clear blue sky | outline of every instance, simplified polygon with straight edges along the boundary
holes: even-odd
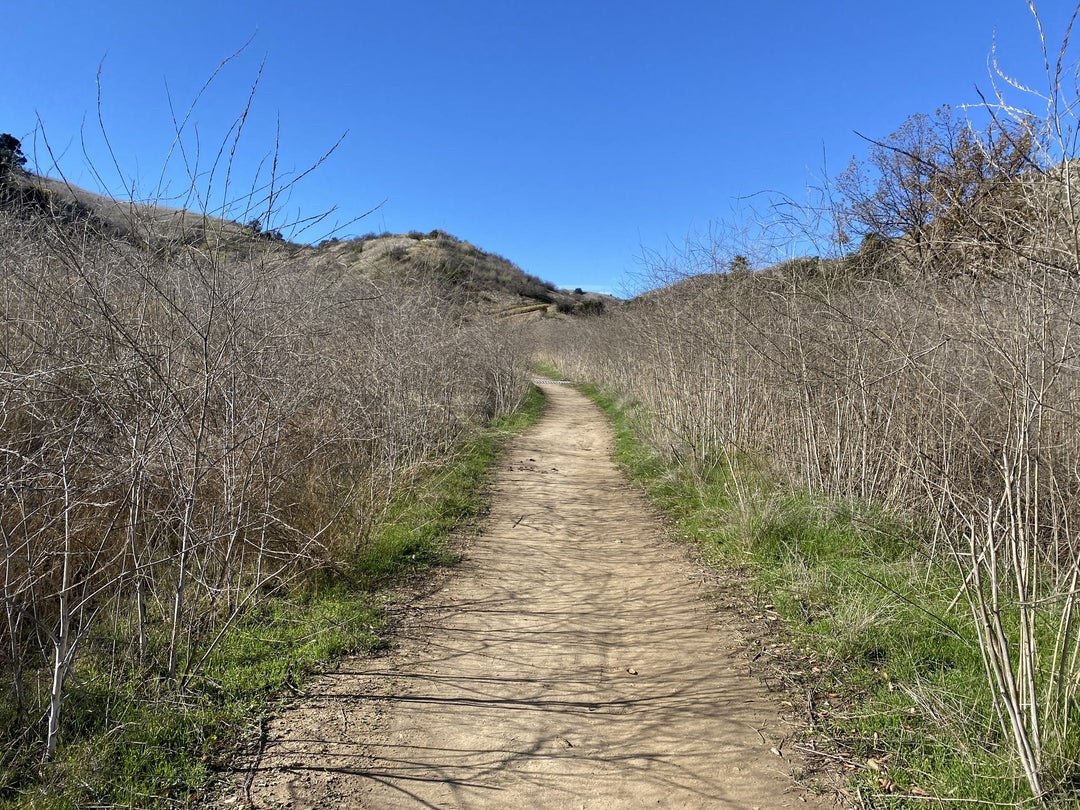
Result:
[[[742,198],[769,189],[800,197],[826,162],[834,173],[865,148],[853,131],[879,137],[893,131],[909,114],[977,100],[974,87],[989,88],[988,56],[996,29],[1003,64],[1033,84],[1041,82],[1037,32],[1024,0],[797,1],[791,0],[623,2],[483,0],[393,0],[301,3],[276,0],[163,3],[14,0],[5,4],[0,129],[19,136],[42,170],[50,168],[33,131],[40,125],[69,180],[97,190],[91,162],[114,194],[133,186],[141,197],[156,193],[173,136],[168,99],[182,112],[221,60],[251,40],[196,106],[185,142],[201,149],[200,171],[206,170],[264,64],[233,172],[233,189],[250,187],[279,136],[279,171],[302,171],[348,132],[326,164],[300,182],[281,208],[281,220],[336,207],[339,223],[382,203],[381,208],[346,233],[443,229],[518,262],[525,270],[563,286],[618,290],[627,273],[637,272],[642,249],[659,250],[732,215]],[[1039,5],[1050,39],[1061,37],[1073,3],[1060,0]],[[100,65],[103,119],[121,170],[114,169],[98,129],[96,80]],[[183,164],[174,157],[163,170],[167,192],[185,186]],[[306,234],[317,240],[327,227]]]

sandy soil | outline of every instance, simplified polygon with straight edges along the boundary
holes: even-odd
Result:
[[[464,563],[409,615],[395,648],[383,658],[351,659],[307,688],[307,697],[268,725],[260,756],[235,782],[217,807],[366,808],[769,808],[833,806],[792,784],[793,761],[775,754],[785,732],[772,695],[750,675],[731,616],[704,598],[715,585],[688,561],[683,549],[665,540],[659,521],[610,461],[611,437],[605,420],[585,398],[566,386],[544,385],[550,406],[543,420],[513,443],[495,483],[494,501],[483,535],[470,542]]]

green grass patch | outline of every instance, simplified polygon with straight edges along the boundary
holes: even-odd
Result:
[[[279,694],[344,655],[380,646],[385,625],[376,596],[336,586],[299,602],[282,596],[265,600],[228,631],[199,674],[181,690],[151,675],[113,682],[85,667],[76,674],[86,682],[72,689],[67,698],[64,739],[54,762],[42,771],[43,779],[27,790],[6,792],[0,807],[77,808],[93,806],[150,807],[183,805],[237,752],[240,741],[250,739]]]
[[[555,380],[564,379],[560,370],[553,366],[545,363],[540,362],[533,365],[533,372],[537,375],[544,378]]]
[[[384,519],[350,563],[351,576],[368,588],[376,588],[458,560],[449,539],[453,531],[479,516],[485,504],[485,484],[487,475],[508,438],[536,421],[544,409],[544,396],[534,385],[521,407],[513,414],[492,424],[488,429],[461,447],[449,461],[445,461],[432,473],[420,478],[391,504]]]
[[[61,747],[48,767],[12,754],[0,759],[0,809],[71,810],[89,807],[185,807],[237,753],[243,743],[256,737],[264,718],[310,676],[349,654],[373,650],[386,643],[387,629],[383,592],[458,559],[450,535],[483,514],[489,472],[509,437],[536,421],[544,408],[544,396],[534,386],[519,411],[481,432],[419,477],[394,501],[369,540],[341,564],[342,576],[322,576],[287,593],[263,598],[226,632],[197,674],[180,689],[148,672],[134,678],[95,670],[90,655],[74,674],[66,704]]]
[[[870,504],[836,502],[803,493],[795,493],[747,459],[718,459],[696,470],[671,461],[642,442],[650,416],[632,402],[589,384],[579,386],[611,419],[616,437],[615,458],[671,521],[674,535],[697,545],[712,564],[749,573],[746,594],[749,614],[776,632],[793,655],[783,663],[784,677],[811,711],[796,742],[852,763],[850,790],[865,807],[897,808],[926,807],[930,797],[910,795],[915,787],[932,795],[931,806],[1026,806],[1032,799],[993,709],[975,629],[957,571],[950,562],[929,556],[930,544],[917,522]],[[1076,796],[1062,792],[1057,807],[1076,807]],[[871,759],[886,766],[883,773],[866,766]]]

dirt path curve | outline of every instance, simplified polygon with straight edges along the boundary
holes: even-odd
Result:
[[[827,806],[791,785],[789,761],[770,752],[784,733],[771,699],[734,652],[739,639],[702,597],[707,589],[682,549],[664,540],[657,519],[609,460],[612,439],[605,419],[582,395],[565,386],[543,385],[550,404],[541,422],[514,441],[499,473],[485,533],[470,544],[465,561],[405,626],[399,646],[385,658],[350,660],[307,690],[311,696],[270,724],[263,753],[247,777],[253,807],[330,808],[771,808]],[[245,791],[238,787],[220,806],[243,806]]]

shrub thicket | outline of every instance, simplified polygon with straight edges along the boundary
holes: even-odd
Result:
[[[643,404],[651,445],[704,482],[719,467],[765,469],[786,488],[852,505],[871,503],[905,517],[923,539],[908,564],[912,593],[951,570],[952,598],[925,604],[943,627],[966,624],[984,666],[984,688],[949,694],[926,673],[903,685],[912,716],[926,712],[926,728],[952,728],[952,749],[938,758],[971,756],[974,749],[1009,763],[980,773],[985,785],[1000,787],[1003,773],[1038,803],[1075,798],[1080,732],[1080,368],[1075,361],[1080,317],[1080,248],[1077,214],[1075,75],[1067,79],[1067,42],[1050,74],[1046,113],[1034,115],[1004,101],[987,109],[991,124],[980,129],[946,113],[913,117],[895,134],[873,144],[867,161],[853,164],[840,180],[838,215],[827,230],[840,237],[833,258],[790,261],[758,272],[736,271],[736,246],[714,242],[696,247],[682,264],[657,270],[684,280],[643,296],[603,318],[536,326],[545,359],[575,378],[600,382]],[[788,527],[777,547],[796,556],[805,544]],[[897,593],[882,586],[878,597],[899,605]],[[851,251],[851,233],[865,235],[859,251]],[[872,615],[861,632],[873,632]]]
[[[126,683],[160,682],[159,696],[176,701],[202,677],[227,633],[268,595],[349,576],[349,561],[362,553],[372,528],[397,493],[486,419],[513,409],[526,389],[520,356],[495,325],[466,318],[431,287],[374,285],[312,265],[317,255],[232,230],[195,247],[176,242],[167,232],[140,245],[107,238],[34,207],[0,211],[0,403],[0,477],[5,494],[0,512],[0,674],[7,685],[0,695],[0,791],[14,787],[34,759],[49,758],[84,727],[90,701],[124,693]]]

